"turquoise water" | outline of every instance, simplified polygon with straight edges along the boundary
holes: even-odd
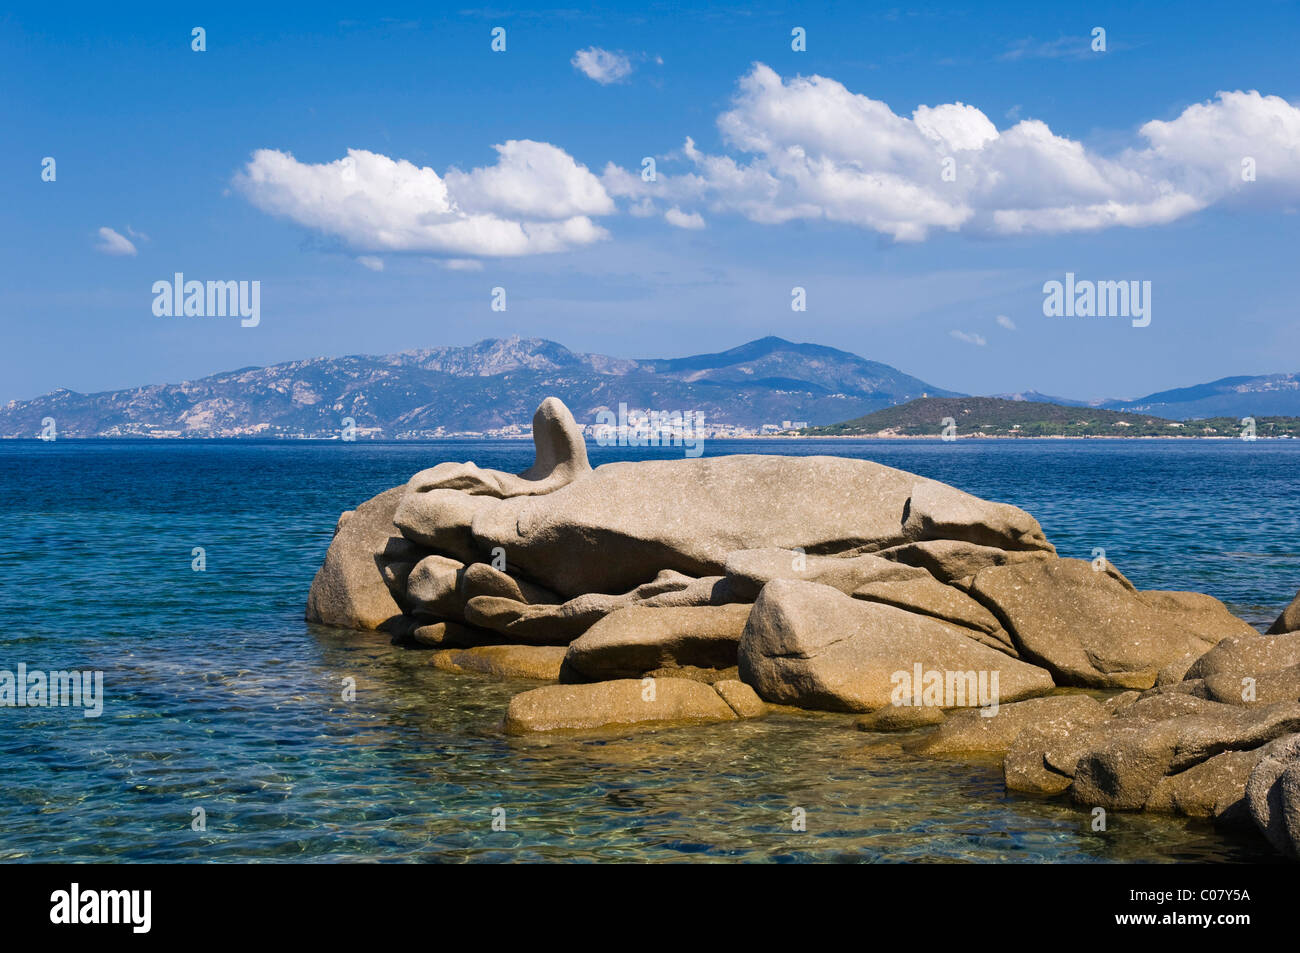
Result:
[[[508,740],[497,727],[509,696],[532,685],[434,671],[426,653],[391,648],[383,638],[309,626],[301,620],[306,593],[339,512],[443,459],[519,471],[532,460],[529,443],[451,441],[429,444],[94,442],[0,442],[0,617],[5,624],[0,668],[103,670],[105,714],[88,720],[77,710],[0,708],[0,861],[517,860],[1151,861],[1272,859],[1254,838],[1222,835],[1202,823],[1116,814],[1103,834],[1066,803],[1007,796],[996,763],[926,761],[862,750],[889,738],[857,732],[850,716],[782,715],[747,723],[659,731],[623,739]],[[1188,588],[1212,593],[1249,621],[1267,624],[1300,586],[1300,442],[964,441],[957,444],[877,441],[714,441],[705,452],[831,453],[874,459],[1028,508],[1064,555],[1089,558],[1097,546],[1141,588]],[[673,454],[592,448],[593,463]],[[790,831],[794,807],[807,810],[807,832]],[[191,550],[206,549],[206,572],[191,571]],[[345,678],[356,679],[356,700],[341,698]],[[206,831],[192,830],[195,807],[206,813]]]

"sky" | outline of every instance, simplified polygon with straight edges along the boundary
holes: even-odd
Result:
[[[574,350],[650,359],[724,350],[767,334],[831,346],[890,364],[939,387],[979,395],[1033,390],[1071,398],[1131,397],[1229,376],[1300,371],[1296,286],[1300,225],[1300,5],[1262,0],[1250,4],[1098,3],[721,5],[690,11],[675,3],[604,4],[589,8],[321,3],[280,12],[270,5],[40,6],[0,17],[0,403],[65,387],[83,393],[196,378],[219,371],[319,356],[377,354],[518,335],[555,340]],[[1078,281],[1135,281],[1150,289],[1150,324],[1135,326],[1128,316],[1045,316],[1044,285],[1072,273]],[[259,282],[259,318],[157,315],[155,284],[181,272],[186,280]],[[793,289],[802,288],[806,310],[792,310]]]

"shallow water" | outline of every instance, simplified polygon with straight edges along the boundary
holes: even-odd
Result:
[[[0,709],[0,860],[596,860],[1075,861],[1272,860],[1255,838],[1226,836],[1195,822],[1112,813],[1106,833],[1091,832],[1089,816],[1066,803],[1006,795],[997,764],[864,756],[864,746],[893,738],[857,732],[850,716],[783,714],[752,722],[657,731],[628,738],[518,740],[501,735],[498,724],[509,696],[532,685],[434,671],[425,652],[392,649],[383,638],[305,625],[301,608],[339,512],[443,459],[519,471],[532,460],[529,443],[454,441],[426,444],[95,442],[0,442],[0,618],[5,622],[1,669],[103,669],[106,699],[103,717],[87,720],[75,709]],[[1300,442],[1019,441],[834,441],[712,441],[706,452],[830,453],[874,459],[1024,507],[1036,515],[1062,555],[1090,558],[1097,546],[1140,587],[1197,589],[1215,594],[1252,623],[1269,623],[1300,585]],[[593,462],[675,455],[670,451],[592,449]],[[807,832],[790,831],[795,807],[807,811]],[[195,546],[206,548],[206,572],[190,570]],[[194,808],[205,811],[207,831],[192,830]],[[341,698],[346,678],[356,679],[356,700]],[[504,809],[505,830],[492,830],[493,808]]]

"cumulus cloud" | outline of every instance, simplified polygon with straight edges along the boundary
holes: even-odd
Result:
[[[1014,322],[1009,316],[1000,314],[995,317],[996,323],[1001,327],[1008,330],[1016,330],[1016,326]]]
[[[384,271],[384,263],[382,259],[374,256],[358,256],[356,260],[360,264],[370,270],[380,272]]]
[[[703,217],[698,213],[686,213],[674,206],[664,213],[664,218],[669,224],[679,228],[694,230],[702,229],[706,226]]]
[[[1189,107],[1176,120],[1147,122],[1138,132],[1144,141],[1115,156],[1104,156],[1052,131],[1044,121],[1025,119],[1001,131],[979,108],[961,103],[917,107],[909,117],[834,80],[816,75],[786,79],[761,63],[740,79],[732,105],[716,121],[728,154],[707,155],[688,137],[680,155],[690,168],[681,174],[659,173],[654,183],[611,164],[601,176],[607,191],[642,208],[655,203],[688,214],[698,209],[738,214],[758,223],[777,224],[797,219],[824,219],[880,232],[898,241],[920,241],[936,230],[995,235],[1069,232],[1165,224],[1222,201],[1297,201],[1300,197],[1300,109],[1284,100],[1254,92],[1220,92],[1215,99]],[[1243,161],[1252,159],[1256,182],[1243,177]]]
[[[950,335],[955,339],[980,347],[986,346],[987,342],[983,336],[975,333],[969,333],[958,330],[951,330]]]
[[[420,252],[467,256],[515,256],[562,251],[609,237],[590,217],[614,212],[614,203],[597,177],[560,148],[543,142],[512,140],[497,146],[497,164],[464,172],[452,167],[441,177],[432,169],[364,150],[351,149],[343,159],[321,164],[301,163],[287,152],[259,149],[234,179],[235,186],[259,209],[337,238],[358,252]]]
[[[339,239],[358,254],[412,252],[472,259],[563,251],[605,239],[609,233],[593,220],[622,210],[636,217],[661,217],[674,228],[703,229],[706,215],[738,215],[761,225],[819,219],[877,232],[899,241],[919,241],[943,231],[975,236],[1062,233],[1165,224],[1217,204],[1300,208],[1300,108],[1278,97],[1238,91],[1190,106],[1175,118],[1142,124],[1132,147],[1106,156],[1055,132],[1042,120],[1022,119],[1002,130],[978,107],[960,102],[918,106],[907,116],[826,76],[783,78],[761,62],[740,78],[733,100],[717,120],[723,148],[706,153],[688,136],[680,150],[661,156],[654,182],[610,162],[598,177],[558,146],[530,140],[511,140],[497,146],[496,164],[467,171],[452,168],[443,173],[364,150],[350,150],[344,158],[319,164],[301,163],[286,151],[258,150],[233,182],[256,207]],[[618,73],[595,47],[574,56],[606,78]],[[101,250],[134,255],[130,240],[104,229]]]
[[[109,227],[100,227],[98,231],[99,240],[94,249],[104,254],[119,256],[134,256],[138,253],[135,244],[120,233]]]
[[[589,78],[603,85],[607,85],[621,81],[631,74],[633,69],[631,61],[626,55],[609,51],[594,46],[587,49],[576,51],[570,64]]]

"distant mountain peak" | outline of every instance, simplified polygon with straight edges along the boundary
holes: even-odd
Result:
[[[597,410],[619,407],[701,412],[711,425],[752,429],[791,422],[832,423],[922,395],[953,395],[890,367],[841,350],[767,336],[722,352],[678,358],[640,360],[577,352],[549,339],[517,336],[486,338],[469,345],[415,349],[388,355],[308,359],[218,374],[178,384],[157,384],[87,396],[63,391],[0,408],[0,436],[31,437],[39,430],[40,419],[56,407],[60,434],[67,436],[337,436],[343,418],[351,418],[364,435],[395,438],[527,428],[539,401],[555,394],[567,403],[580,423],[593,423]]]

